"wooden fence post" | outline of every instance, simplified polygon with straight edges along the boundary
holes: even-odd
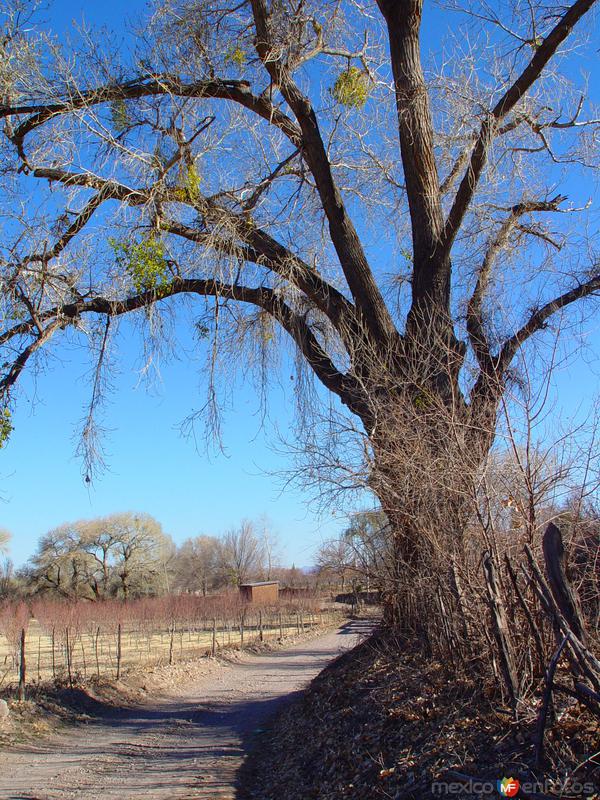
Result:
[[[19,701],[25,701],[26,670],[26,662],[25,651],[26,635],[25,628],[22,627],[20,639],[20,651],[19,674],[19,678],[18,697]]]
[[[71,661],[71,652],[69,636],[69,627],[67,626],[65,631],[66,645],[66,656],[67,668],[69,683],[70,688],[73,688],[73,683]]]
[[[216,650],[216,618],[213,618],[212,639],[212,656],[215,656]]]
[[[173,647],[174,639],[175,625],[176,624],[172,623],[170,629],[170,633],[169,656],[169,665],[173,665]]]
[[[83,639],[83,635],[80,638],[80,643],[82,655],[82,661],[84,676],[84,678],[87,678],[87,670],[84,645]]]
[[[117,664],[116,679],[119,680],[120,676],[121,667],[122,649],[122,628],[121,623],[118,623],[117,634]]]
[[[551,522],[546,529],[543,538],[543,550],[547,576],[551,591],[556,603],[572,631],[583,644],[587,646],[587,635],[576,591],[569,581],[566,574],[565,551],[560,529]]]
[[[56,678],[55,654],[55,628],[53,625],[52,630],[51,642],[52,650],[52,668],[53,678]]]
[[[262,610],[259,610],[259,640],[262,642],[264,640],[263,633]]]
[[[95,637],[95,656],[97,672],[98,679],[100,676],[99,655],[98,654],[98,642],[100,634],[100,626],[98,625]]]
[[[539,674],[543,673],[545,667],[544,660],[544,649],[542,641],[542,635],[533,617],[525,599],[525,597],[519,585],[518,579],[509,557],[506,553],[505,560],[508,573],[514,588],[520,605],[526,618],[534,639],[535,647],[538,659],[538,670]]]
[[[484,572],[495,637],[499,652],[501,668],[505,684],[510,696],[512,707],[516,708],[518,693],[518,683],[512,655],[507,618],[497,581],[496,571],[491,554],[487,552],[484,562]]]

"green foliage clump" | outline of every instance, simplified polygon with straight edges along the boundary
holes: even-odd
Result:
[[[369,81],[367,73],[357,67],[351,66],[339,75],[333,87],[332,92],[333,96],[337,102],[347,107],[358,108],[363,108],[369,96]]]
[[[413,402],[416,409],[420,411],[424,411],[431,407],[432,403],[431,395],[428,392],[424,391],[418,393],[414,398]]]
[[[168,285],[169,275],[167,264],[165,247],[163,241],[152,235],[138,242],[132,242],[110,239],[109,243],[115,254],[118,264],[130,276],[135,289],[139,292],[150,290],[160,291]]]
[[[225,56],[225,64],[232,64],[239,69],[243,68],[246,62],[247,58],[246,52],[237,44],[236,47],[231,49]]]
[[[202,180],[194,164],[192,164],[185,169],[181,171],[178,179],[179,185],[172,189],[171,197],[178,202],[197,204],[201,197],[200,185]]]
[[[190,202],[197,203],[200,198],[200,190],[201,178],[194,164],[190,164],[185,172],[184,185],[183,187]]]
[[[13,427],[11,417],[11,411],[6,407],[0,414],[0,449],[6,444],[13,430]]]
[[[113,127],[116,132],[120,133],[127,129],[130,124],[130,119],[127,107],[125,102],[121,97],[112,101],[111,106],[111,118]]]

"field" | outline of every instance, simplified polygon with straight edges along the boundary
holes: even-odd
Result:
[[[25,662],[27,682],[60,679],[72,682],[95,675],[117,677],[130,666],[157,665],[195,658],[229,647],[240,647],[261,639],[276,638],[295,633],[323,622],[323,615],[316,600],[306,598],[264,607],[241,603],[236,595],[225,595],[217,598],[179,597],[140,600],[124,603],[116,601],[66,603],[45,601],[1,607],[0,613],[0,688],[18,683],[21,662],[21,638],[25,630]]]

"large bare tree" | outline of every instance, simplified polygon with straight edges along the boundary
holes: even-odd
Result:
[[[35,26],[24,5],[13,0],[6,18],[0,77],[4,233],[2,243],[2,395],[9,414],[20,375],[64,331],[90,335],[98,357],[89,413],[82,428],[86,456],[94,452],[94,415],[118,318],[139,313],[152,337],[161,340],[170,312],[192,317],[201,338],[209,337],[209,417],[221,366],[253,364],[267,378],[276,368],[267,357],[281,339],[289,338],[299,357],[295,383],[305,389],[304,365],[358,423],[370,485],[392,524],[397,586],[430,558],[459,553],[474,477],[493,442],[498,406],[514,375],[515,358],[572,306],[600,290],[600,270],[593,242],[584,237],[593,209],[577,209],[561,192],[571,174],[582,183],[598,163],[598,122],[580,75],[586,36],[595,24],[594,0],[577,0],[569,6],[537,0],[425,9],[421,0],[362,2],[168,0],[160,3],[127,52],[82,30],[79,42],[63,47]],[[428,56],[444,29],[457,37]],[[10,434],[10,417],[3,416],[2,437]],[[199,312],[186,298],[204,298]]]

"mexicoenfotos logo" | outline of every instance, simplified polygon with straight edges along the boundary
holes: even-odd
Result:
[[[518,780],[511,777],[509,778],[504,777],[503,779],[497,781],[497,789],[501,796],[506,797],[514,797],[519,790],[520,785]]]
[[[433,797],[446,796],[479,797],[484,796],[497,797],[497,792],[502,797],[515,798],[521,789],[523,795],[538,794],[549,797],[561,798],[566,791],[570,796],[600,800],[600,794],[596,794],[597,790],[591,782],[568,781],[560,785],[549,780],[538,782],[521,781],[512,777],[506,777],[496,780],[489,780],[464,777],[462,780],[433,782],[431,788]]]

